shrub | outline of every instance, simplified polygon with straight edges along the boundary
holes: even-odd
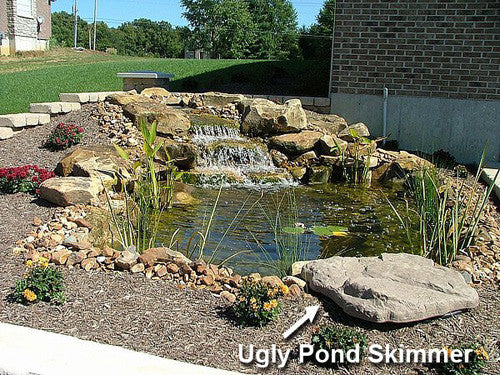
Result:
[[[441,373],[447,375],[478,375],[482,373],[482,369],[485,365],[489,358],[488,354],[484,347],[480,344],[476,343],[477,344],[464,345],[456,349],[461,350],[464,354],[466,349],[471,349],[473,350],[469,357],[469,362],[461,361],[463,362],[454,363],[450,361],[447,363],[441,363]],[[453,349],[447,348],[449,353]],[[465,358],[465,354],[461,357]]]
[[[65,302],[64,285],[63,275],[59,270],[49,267],[48,259],[42,257],[35,261],[27,260],[27,269],[23,277],[15,283],[13,295],[13,300],[18,303],[27,304],[34,303],[41,301],[57,304],[61,304]]]
[[[35,165],[27,165],[22,167],[0,168],[0,193],[7,193],[11,194],[20,192],[29,193],[38,193],[38,189],[42,182],[50,178],[55,177],[55,174],[51,171],[41,168]]]
[[[262,327],[271,321],[276,319],[280,312],[282,305],[276,298],[284,295],[289,292],[288,287],[270,287],[262,283],[259,282],[255,283],[245,283],[240,289],[240,295],[239,300],[233,306],[233,311],[241,325],[257,326]]]
[[[344,354],[344,358],[347,351],[355,348],[358,344],[360,348],[360,360],[367,346],[367,336],[356,330],[343,327],[325,326],[323,327],[316,327],[311,340],[315,352],[321,349],[329,351],[333,349],[340,349]]]
[[[69,124],[59,123],[49,136],[45,143],[45,147],[51,150],[63,150],[80,143],[84,129],[81,127],[74,124]]]

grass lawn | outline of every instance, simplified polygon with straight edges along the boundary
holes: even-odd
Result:
[[[123,71],[140,70],[152,70],[173,73],[175,77],[171,84],[171,91],[207,91],[212,90],[258,94],[326,96],[328,89],[328,61],[273,61],[251,60],[195,60],[148,58],[107,55],[102,53],[76,52],[69,49],[56,49],[39,55],[16,57],[0,57],[0,114],[23,112],[27,111],[31,102],[57,101],[59,92],[113,91],[122,89],[122,80],[116,77],[116,73]]]

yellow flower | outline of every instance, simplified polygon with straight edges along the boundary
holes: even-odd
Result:
[[[269,297],[274,297],[276,295],[276,291],[273,287],[273,289],[269,289],[267,294],[268,294]]]
[[[253,296],[250,300],[250,304],[255,304],[256,302],[256,300]]]
[[[40,266],[46,268],[47,268],[49,264],[49,260],[48,259],[44,257],[40,257],[38,260],[39,267]]]
[[[264,310],[269,311],[271,308],[271,304],[269,302],[265,302],[263,306]]]
[[[276,299],[274,299],[269,302],[271,307],[272,308],[276,308],[278,305],[278,303]]]
[[[37,297],[36,294],[29,289],[26,289],[23,293],[24,298],[28,301],[31,302],[35,301]]]
[[[285,295],[289,293],[289,290],[288,286],[284,285],[283,285],[281,289],[282,293]]]
[[[489,355],[482,345],[481,347],[475,350],[475,354],[479,357],[485,359],[485,360],[489,360]]]
[[[31,266],[32,268],[33,264],[32,260],[29,260],[26,262],[26,266],[30,268]]]
[[[257,305],[258,304],[254,303],[252,304],[251,305],[252,308],[255,312],[257,309]]]

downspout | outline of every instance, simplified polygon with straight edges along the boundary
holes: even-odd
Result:
[[[385,87],[384,86],[383,93],[383,140],[383,144],[384,146],[386,142],[387,132],[387,113],[388,93],[388,89]]]
[[[336,9],[337,1],[334,1],[334,16],[332,28],[332,36],[331,51],[330,72],[329,82],[328,93],[328,98],[332,99],[331,98],[332,81],[333,77],[333,59],[334,53],[333,55],[334,49],[335,32],[336,18]]]

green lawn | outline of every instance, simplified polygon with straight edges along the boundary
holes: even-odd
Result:
[[[0,114],[23,112],[27,111],[31,102],[57,101],[59,92],[113,91],[122,89],[122,81],[116,77],[116,73],[123,71],[142,70],[152,70],[173,73],[175,77],[171,85],[171,91],[207,91],[212,90],[258,94],[321,96],[327,96],[328,68],[328,61],[267,61],[245,60],[196,60],[145,58],[106,55],[66,50],[55,50],[37,57],[20,57],[10,58],[0,57]]]

